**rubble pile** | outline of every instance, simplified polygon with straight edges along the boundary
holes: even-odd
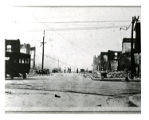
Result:
[[[118,72],[109,72],[107,75],[108,78],[124,78],[128,75],[124,72],[122,71]]]
[[[101,73],[97,71],[93,73],[93,77],[97,78],[101,78]]]

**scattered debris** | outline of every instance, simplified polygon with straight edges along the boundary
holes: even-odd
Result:
[[[103,105],[100,104],[96,106],[100,107]]]
[[[5,91],[5,93],[10,94],[11,94],[13,93],[9,91]]]
[[[120,71],[118,72],[109,72],[107,75],[108,78],[126,78],[127,76],[126,72]]]
[[[101,73],[97,71],[93,73],[93,77],[97,78],[101,78]]]
[[[60,98],[60,96],[56,94],[55,93],[55,97]]]

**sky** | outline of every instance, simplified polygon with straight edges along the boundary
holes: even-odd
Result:
[[[53,68],[58,66],[58,60],[60,67],[64,68],[70,67],[75,70],[77,68],[92,69],[93,57],[95,55],[99,55],[103,51],[113,50],[122,51],[122,38],[131,36],[131,27],[127,30],[120,30],[121,26],[123,28],[128,27],[131,23],[132,16],[140,16],[141,20],[141,7],[12,7],[8,12],[6,16],[5,22],[6,26],[4,31],[5,35],[4,35],[6,39],[20,39],[21,44],[28,43],[36,47],[36,65],[41,67],[42,53],[42,47],[41,43],[43,39],[43,32],[45,29],[45,68]]]

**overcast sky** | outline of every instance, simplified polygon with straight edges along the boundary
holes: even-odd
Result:
[[[5,37],[7,39],[20,39],[21,43],[28,43],[32,45],[30,46],[35,46],[37,50],[36,53],[36,61],[37,65],[41,65],[41,60],[42,48],[41,44],[43,37],[43,30],[45,30],[45,67],[50,68],[57,67],[59,58],[60,62],[60,66],[66,67],[70,66],[73,68],[85,68],[92,69],[93,55],[99,55],[101,51],[115,50],[122,51],[122,38],[131,36],[131,26],[127,31],[123,30],[120,30],[120,27],[124,27],[129,26],[131,22],[132,16],[141,16],[141,7],[33,7],[35,8],[29,7],[14,7],[8,12],[6,22]]]

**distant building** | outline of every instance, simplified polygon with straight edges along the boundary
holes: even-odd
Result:
[[[30,54],[31,56],[30,66],[31,65],[30,67],[33,69],[35,69],[35,57],[36,53],[35,55],[36,50],[35,47],[31,47],[31,45],[29,44],[23,43],[25,44],[21,44],[20,47],[20,51],[21,53]]]
[[[99,65],[100,59],[99,61],[98,57],[94,56],[93,59],[93,71],[99,70],[98,66],[99,68]]]
[[[115,71],[119,70],[120,57],[122,53],[121,51],[113,51],[109,50],[108,52],[108,56],[109,68],[110,71]]]
[[[100,54],[100,58],[99,56],[100,60],[99,64],[100,62],[99,66],[99,69],[100,71],[103,70],[105,71],[109,69],[108,55],[108,52],[101,52]]]
[[[120,70],[126,70],[124,69],[131,70],[131,38],[124,38],[122,44],[122,54],[120,58],[120,62],[119,67]],[[133,51],[135,62],[135,69],[137,65],[138,66],[139,66],[139,62],[138,62],[140,57],[138,56],[140,56],[137,52],[141,50],[138,50],[138,43],[137,41],[136,43],[137,39],[136,37],[133,39]],[[139,33],[136,33],[135,36],[138,36],[137,34]],[[139,69],[141,68],[136,68]]]
[[[131,53],[129,52],[125,52],[127,53],[122,53],[121,57],[120,55],[119,64],[119,70],[121,71],[126,70],[130,70],[131,68]]]
[[[127,53],[131,52],[131,38],[123,38],[122,45],[122,53]],[[135,43],[134,45],[133,43],[133,48],[135,48]],[[133,42],[134,43],[135,42],[135,38]]]
[[[130,71],[131,69],[131,43],[132,39],[130,38],[123,38],[122,45],[122,51],[117,51],[109,50],[106,52],[101,52],[99,56],[94,56],[93,61],[93,71],[117,71],[117,70],[121,71],[126,70]],[[141,73],[141,23],[139,22],[138,21],[135,25],[134,29],[135,33],[135,36],[133,40],[133,49],[134,61],[135,73],[138,75],[142,74]]]
[[[30,54],[31,47],[30,44],[24,44],[26,43],[20,45],[20,51],[21,53]]]
[[[135,38],[133,40],[133,47],[134,53],[141,53],[141,31],[140,26],[141,28],[140,24],[142,23],[139,22],[137,23],[136,24],[134,29],[135,31]],[[122,53],[126,53],[131,52],[131,38],[123,38],[122,47]]]
[[[98,57],[94,56],[93,65],[93,71],[116,71],[120,68],[118,67],[119,65],[120,54],[121,56],[122,52],[120,51],[114,51],[108,50],[108,52],[101,52],[99,56]]]
[[[15,40],[8,39],[10,40],[6,39],[5,40],[5,47],[6,45],[5,50],[7,52],[20,52],[20,40],[19,39]]]

